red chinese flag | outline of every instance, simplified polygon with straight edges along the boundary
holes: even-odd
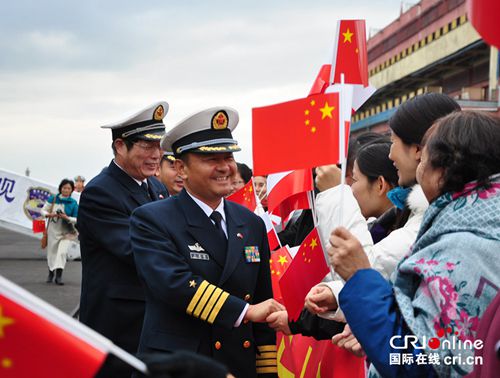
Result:
[[[283,304],[283,299],[281,293],[279,285],[279,281],[292,261],[292,258],[289,252],[287,247],[283,247],[271,253],[270,264],[272,282],[273,294],[274,299]]]
[[[311,288],[322,280],[329,271],[320,242],[320,238],[315,227],[302,243],[295,257],[285,273],[280,280],[279,283],[285,306],[287,309],[289,320],[297,320],[304,305],[304,301],[307,294]]]
[[[282,175],[277,174],[268,176],[267,184],[268,202],[268,211],[273,214],[285,219],[293,210],[306,209],[310,208],[309,198],[307,192],[314,190],[314,185],[312,177],[312,171],[309,169],[301,169]],[[276,175],[276,180],[273,179]]]
[[[301,99],[259,108],[253,108],[252,113],[253,141],[253,162],[255,175],[262,175],[338,163],[339,158],[338,143],[339,131],[339,106],[338,93],[330,93],[311,96]]]
[[[298,377],[309,377],[314,378],[318,377],[341,378],[364,378],[366,375],[364,358],[357,357],[346,350],[333,345],[330,340],[323,340],[319,341],[299,334],[287,337],[280,333],[277,334],[278,362],[278,371],[280,374],[280,369],[286,368],[287,372],[284,372],[278,376],[289,377],[291,373]]]
[[[292,342],[293,338],[298,335],[292,335],[288,336],[278,331],[276,335],[277,345],[277,354],[278,376],[281,377],[293,377],[296,370],[295,363],[295,358],[293,352],[292,346]],[[300,377],[300,371],[299,374]]]
[[[272,213],[281,217],[283,222],[287,221],[290,214],[295,210],[306,209],[310,209],[310,204],[308,194],[307,192],[304,192],[293,195],[282,202],[279,207]]]
[[[33,233],[40,233],[45,231],[45,220],[38,219],[34,219],[33,222],[32,227]]]
[[[266,227],[266,231],[270,250],[273,250],[279,246],[280,246],[280,242],[275,229],[274,228],[268,212],[263,212],[263,213],[259,215],[264,222]]]
[[[78,377],[93,377],[104,361],[107,353],[92,346],[75,335],[59,327],[50,321],[40,316],[5,296],[0,294],[0,377],[46,377],[55,378]]]
[[[334,76],[333,83],[341,83],[341,74],[344,74],[344,84],[361,84],[365,87],[368,86],[368,70],[366,42],[365,20],[340,20],[337,29],[337,40],[334,46]]]
[[[500,35],[498,23],[498,18],[500,14],[500,2],[497,0],[468,0],[467,6],[468,16],[473,26],[485,41],[489,44],[500,48]]]
[[[307,378],[315,378],[320,376],[321,361],[327,343],[331,344],[331,341],[325,339],[325,342],[319,341],[313,338],[300,335],[294,335],[291,344],[291,349],[293,352],[295,371],[296,376]],[[327,375],[321,375],[321,376],[330,377]]]
[[[320,342],[326,344],[321,359],[321,367],[320,372],[322,377],[341,378],[362,378],[366,377],[365,361],[365,357],[358,357],[344,349],[332,344],[330,340],[325,340]]]
[[[236,192],[226,198],[229,200],[235,202],[247,208],[251,211],[254,212],[257,206],[256,196],[255,196],[253,184],[253,179],[250,180],[246,185]]]
[[[277,234],[274,228],[270,228],[272,229],[267,230],[267,234],[268,242],[270,250],[273,250],[279,246],[280,246],[280,242]]]
[[[330,85],[331,65],[332,64],[326,64],[321,67],[321,68],[315,80],[309,93],[309,96],[324,93],[325,89]]]

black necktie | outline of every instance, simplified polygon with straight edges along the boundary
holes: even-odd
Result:
[[[148,185],[144,180],[141,184],[141,188],[142,188],[148,199],[149,197],[150,201],[152,199],[148,189]]]
[[[227,239],[223,229],[222,228],[222,214],[215,210],[210,216],[210,217],[215,223],[216,234],[219,236],[220,242],[222,246],[221,250],[214,251],[217,255],[220,262],[223,266],[226,262],[227,246]]]
[[[215,228],[217,229],[217,233],[226,244],[227,244],[227,238],[222,227],[222,214],[217,211],[215,211],[211,214],[210,215],[210,219],[212,219],[215,223]]]

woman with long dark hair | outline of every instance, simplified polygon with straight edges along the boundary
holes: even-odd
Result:
[[[398,178],[397,171],[392,162],[388,157],[391,145],[391,141],[384,139],[363,146],[359,151],[353,167],[353,183],[351,187],[354,196],[358,204],[362,214],[367,219],[376,219],[369,223],[369,229],[372,237],[373,243],[377,243],[388,235],[394,228],[397,221],[398,213],[397,209],[388,197],[388,195],[398,184]]]

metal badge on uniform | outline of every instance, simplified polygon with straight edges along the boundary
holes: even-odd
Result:
[[[202,260],[210,260],[209,255],[205,253],[190,252],[190,257],[191,259]]]
[[[191,246],[192,245],[188,245],[189,250],[198,252],[203,251],[205,251],[203,247],[198,243],[195,243],[195,244]]]
[[[245,255],[245,259],[247,263],[253,263],[260,262],[260,255],[259,251],[258,246],[246,246],[245,248],[244,246]]]

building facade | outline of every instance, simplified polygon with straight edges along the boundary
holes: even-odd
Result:
[[[353,119],[351,130],[355,135],[368,130],[383,133],[388,132],[387,122],[398,106],[408,99],[426,92],[439,92],[447,94],[456,99],[463,109],[484,111],[499,115],[499,54],[497,49],[488,45],[484,42],[468,20],[466,0],[422,0],[400,15],[401,16],[367,41],[369,80],[377,89],[376,93],[358,110]]]

